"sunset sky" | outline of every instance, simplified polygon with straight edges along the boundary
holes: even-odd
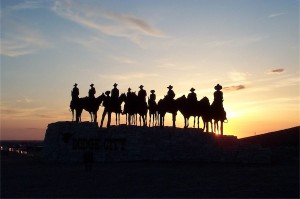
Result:
[[[164,0],[160,1],[120,0],[68,0],[64,1],[44,0],[1,0],[1,140],[43,140],[47,124],[59,121],[71,121],[69,106],[73,86],[76,82],[80,90],[80,97],[87,96],[90,84],[94,83],[98,95],[107,90],[111,90],[116,82],[121,93],[127,91],[128,86],[135,92],[142,83],[149,96],[151,89],[156,90],[157,99],[161,99],[167,92],[167,85],[173,85],[177,97],[188,94],[191,87],[195,87],[198,99],[207,96],[212,104],[214,87],[218,83],[223,86],[224,98],[224,106],[227,113],[229,122],[225,124],[225,134],[245,137],[300,125],[300,95],[299,60],[299,0]],[[177,114],[177,127],[183,127],[183,115]],[[84,110],[82,120],[89,121],[89,114]],[[171,115],[167,114],[166,123],[171,126]],[[103,106],[98,113],[98,123],[101,118]]]

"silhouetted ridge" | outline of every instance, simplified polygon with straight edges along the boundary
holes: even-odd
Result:
[[[290,147],[294,146],[299,148],[299,142],[300,126],[296,127],[277,131],[259,135],[244,138],[238,139],[244,142],[260,144],[261,146],[270,148],[279,147],[283,147],[285,146]]]

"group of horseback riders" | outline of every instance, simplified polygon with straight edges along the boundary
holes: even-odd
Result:
[[[163,123],[163,118],[166,112],[169,112],[173,114],[173,126],[175,126],[176,114],[177,110],[181,111],[186,119],[186,117],[197,116],[197,114],[184,114],[186,112],[192,112],[198,105],[197,96],[193,87],[185,100],[188,108],[193,110],[186,111],[178,109],[173,109],[169,106],[175,106],[175,93],[172,85],[169,84],[167,94],[164,98],[157,103],[156,98],[155,90],[150,90],[150,93],[147,106],[147,93],[142,84],[139,87],[138,95],[129,88],[126,94],[124,93],[120,95],[119,89],[117,88],[118,84],[114,83],[112,91],[108,91],[96,98],[95,96],[96,90],[93,83],[91,85],[88,93],[88,97],[83,98],[79,98],[79,90],[78,85],[76,82],[71,92],[72,99],[70,106],[74,116],[74,110],[76,110],[76,122],[80,121],[80,116],[83,109],[87,110],[91,115],[91,120],[95,122],[97,121],[97,112],[101,103],[102,103],[105,108],[103,112],[100,128],[102,127],[105,116],[107,113],[108,115],[107,127],[109,127],[111,120],[111,113],[116,112],[116,124],[118,123],[117,114],[126,114],[126,124],[137,123],[132,116],[139,114],[143,120],[143,124],[147,126],[146,121],[147,110],[149,109],[150,120],[148,125],[151,125],[151,114],[153,119],[153,125],[158,125],[158,113],[160,115],[159,122],[162,127]],[[222,122],[226,119],[226,113],[223,106],[223,94],[221,85],[217,84],[215,87],[214,100],[211,106],[211,110],[221,115],[218,120]],[[125,102],[123,112],[121,109],[121,102]],[[84,103],[80,103],[80,99],[84,100]],[[163,111],[159,112],[160,108]],[[188,123],[184,125],[187,127]],[[129,116],[127,119],[127,113]],[[198,127],[199,125],[199,119],[198,121]],[[222,127],[222,133],[223,131],[223,125]],[[154,121],[157,121],[155,124]]]

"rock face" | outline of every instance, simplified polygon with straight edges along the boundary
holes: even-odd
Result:
[[[269,151],[260,147],[252,146],[241,146],[236,136],[217,136],[212,133],[203,133],[203,131],[198,129],[183,129],[168,127],[162,128],[156,127],[120,126],[112,126],[108,129],[106,128],[100,129],[97,123],[81,122],[83,123],[67,122],[57,122],[48,125],[44,141],[44,158],[49,161],[70,162],[93,161],[97,162],[112,161],[192,161],[215,162],[230,162],[253,163],[268,163],[270,156]]]

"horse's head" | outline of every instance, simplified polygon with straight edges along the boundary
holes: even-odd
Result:
[[[199,102],[203,103],[204,104],[210,104],[209,100],[205,95]]]
[[[121,103],[125,101],[127,97],[125,93],[122,93],[119,98],[119,100]]]
[[[175,100],[177,104],[181,104],[185,102],[186,102],[187,99],[185,95],[182,95],[182,96],[178,98]]]
[[[97,101],[101,104],[105,98],[105,94],[103,92],[101,95],[97,97]]]

